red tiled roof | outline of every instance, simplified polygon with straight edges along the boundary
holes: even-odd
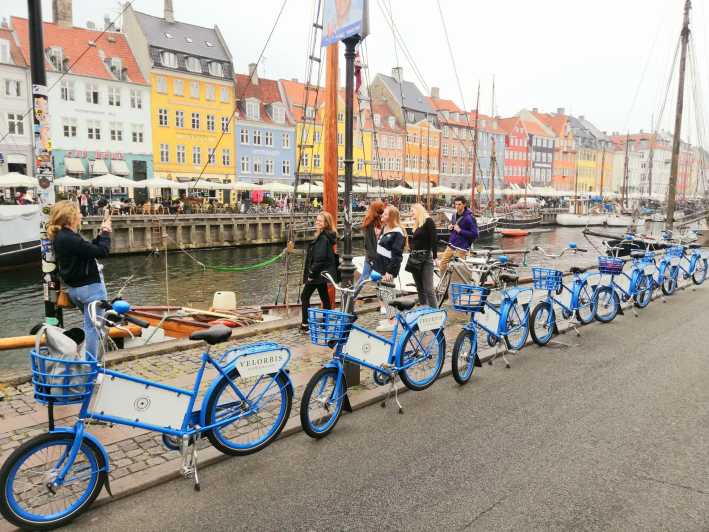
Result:
[[[543,129],[539,124],[532,120],[527,120],[521,119],[522,125],[526,130],[528,134],[532,134],[538,136],[547,137],[549,136],[548,132]]]
[[[436,98],[431,97],[427,97],[427,99],[433,108],[439,111],[445,111],[461,113],[463,112],[452,100]]]
[[[387,105],[380,102],[374,102],[372,105],[372,113],[380,116],[381,120],[380,125],[376,130],[383,131],[389,131],[397,133],[403,133],[403,128],[399,125],[397,120],[395,119],[394,127],[392,128],[388,125],[389,117],[393,116],[396,118]]]
[[[128,81],[136,83],[146,83],[124,35],[116,32],[107,32],[102,35],[100,31],[74,27],[69,28],[43,21],[44,44],[45,48],[57,46],[62,48],[64,56],[72,67],[70,73],[110,80],[116,80],[102,59],[120,58],[123,66],[127,71]],[[23,18],[11,17],[11,24],[17,34],[24,59],[29,64],[28,20]],[[46,60],[45,69],[49,71],[54,71],[52,65]],[[96,46],[90,46],[89,41],[94,41]],[[109,39],[116,40],[110,43]]]
[[[541,121],[554,132],[556,136],[560,137],[564,136],[565,127],[568,120],[568,116],[564,115],[545,113],[537,113],[531,112],[535,117]]]
[[[7,28],[0,27],[0,38],[8,40],[10,44],[10,55],[12,60],[15,65],[23,67],[29,66],[28,65],[23,56],[21,51],[16,43],[15,36],[11,30]]]
[[[520,121],[519,117],[515,117],[505,118],[500,118],[499,123],[501,129],[508,134],[514,134],[514,129]]]
[[[257,98],[260,102],[260,120],[264,122],[272,122],[271,118],[266,111],[265,106],[273,103],[282,102],[277,80],[258,78],[258,84],[254,84],[250,82],[250,76],[246,74],[236,74],[235,79],[236,84],[237,114],[238,118],[243,118],[245,114],[245,107],[243,103],[246,98]]]
[[[305,84],[296,81],[281,79],[280,82],[284,90],[287,101],[286,103],[295,121],[299,122],[302,120],[304,112],[303,105],[305,101]],[[317,105],[318,109],[324,107],[325,97],[325,88],[321,86],[318,91]],[[311,90],[309,96],[309,106],[314,106],[315,100],[315,91]],[[316,122],[321,122],[320,112],[316,113]]]

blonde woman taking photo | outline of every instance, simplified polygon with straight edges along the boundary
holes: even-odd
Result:
[[[433,281],[434,260],[437,256],[437,232],[435,223],[421,204],[417,203],[412,205],[410,214],[413,221],[413,232],[410,244],[411,251],[405,269],[411,273],[415,282],[420,304],[437,308],[437,303],[434,290]]]

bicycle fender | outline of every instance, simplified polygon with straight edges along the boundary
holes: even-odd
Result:
[[[345,372],[343,371],[344,398],[343,405],[343,410],[347,412],[353,412],[348,393],[347,392],[348,388],[347,377]],[[340,371],[340,366],[333,358],[330,361],[323,365],[323,368],[331,368]]]
[[[101,453],[104,459],[106,466],[105,486],[109,496],[113,497],[112,490],[111,492],[109,475],[110,469],[110,461],[108,453],[96,436],[84,430],[83,434],[83,438],[88,439],[94,443]],[[52,433],[71,434],[75,434],[74,428],[66,427],[59,427],[49,432]]]

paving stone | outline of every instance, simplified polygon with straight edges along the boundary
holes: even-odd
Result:
[[[165,462],[165,459],[159,456],[155,456],[153,457],[148,459],[146,463],[150,466],[154,466],[159,465]]]
[[[132,473],[134,473],[145,470],[147,466],[146,462],[142,461],[140,461],[128,466],[128,470]]]
[[[119,468],[120,467],[124,467],[132,464],[134,462],[129,458],[124,458],[117,460],[114,462],[111,460],[115,465],[115,467]],[[109,455],[111,459],[113,458],[113,457]]]

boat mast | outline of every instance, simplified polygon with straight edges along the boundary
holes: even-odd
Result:
[[[626,133],[626,141],[625,152],[623,178],[623,182],[621,190],[621,204],[623,208],[627,207],[627,190],[628,184],[629,162],[629,133]]]
[[[691,0],[686,0],[684,10],[684,16],[683,25],[681,33],[681,52],[676,113],[669,186],[668,191],[666,225],[666,230],[672,230],[673,226],[676,203],[676,192],[682,122],[684,99],[684,90],[686,66],[688,42],[690,34],[689,23],[689,14],[691,7]]]
[[[477,158],[478,150],[478,138],[479,112],[480,90],[480,83],[478,83],[476,103],[474,128],[473,149],[473,160],[471,196],[471,209],[474,213],[475,205],[476,183]]]
[[[601,200],[602,202],[604,183],[604,175],[605,165],[606,147],[604,143],[602,150],[601,173],[600,177],[599,196],[601,196]]]
[[[490,138],[492,144],[492,148],[490,162],[491,173],[490,184],[490,201],[491,217],[494,218],[495,210],[495,181],[496,159],[496,136],[491,131]],[[491,128],[494,132],[495,110],[495,82],[493,76],[492,87],[491,110],[491,119],[492,121]]]
[[[654,130],[654,115],[652,121],[652,132],[650,138],[649,164],[648,175],[648,200],[652,201],[652,177],[654,157],[654,147],[657,140],[657,136]]]

